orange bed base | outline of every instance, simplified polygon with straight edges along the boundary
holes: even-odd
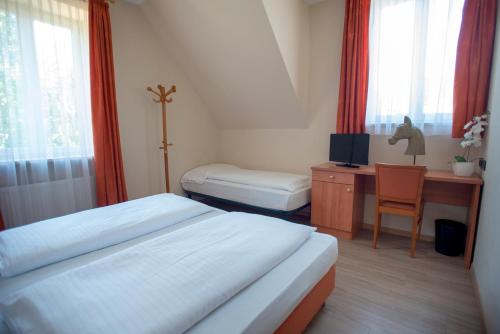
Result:
[[[275,332],[275,334],[298,334],[302,333],[310,322],[321,308],[327,298],[335,288],[335,275],[336,269],[334,264],[330,269],[315,286],[304,298],[294,310]]]

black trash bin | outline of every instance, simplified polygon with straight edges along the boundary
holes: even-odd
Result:
[[[466,235],[467,226],[463,223],[451,220],[445,219],[436,219],[435,222],[435,250],[440,253],[449,256],[457,256],[463,253],[465,249]]]

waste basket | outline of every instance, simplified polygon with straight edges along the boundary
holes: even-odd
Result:
[[[465,249],[466,234],[467,226],[463,223],[451,220],[445,219],[436,219],[435,222],[435,250],[440,253],[449,256],[457,256],[463,253]]]

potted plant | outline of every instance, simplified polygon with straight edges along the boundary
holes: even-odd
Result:
[[[452,164],[453,173],[457,176],[470,176],[474,173],[475,167],[475,159],[470,160],[470,152],[472,148],[479,148],[482,144],[482,133],[484,132],[487,125],[487,115],[484,114],[480,116],[476,116],[464,126],[465,133],[464,138],[460,143],[464,151],[464,155],[456,155]]]

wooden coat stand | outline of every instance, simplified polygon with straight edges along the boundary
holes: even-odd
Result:
[[[164,169],[165,175],[166,193],[170,192],[169,172],[168,161],[168,147],[173,145],[167,141],[167,134],[166,111],[166,104],[172,102],[172,98],[168,98],[169,95],[176,92],[176,86],[174,85],[167,91],[165,91],[165,87],[159,84],[157,86],[159,92],[155,91],[150,87],[147,87],[147,91],[151,92],[156,95],[158,99],[153,98],[154,102],[162,104],[162,118],[163,138],[162,143],[163,145],[159,148],[163,150],[164,158]]]

